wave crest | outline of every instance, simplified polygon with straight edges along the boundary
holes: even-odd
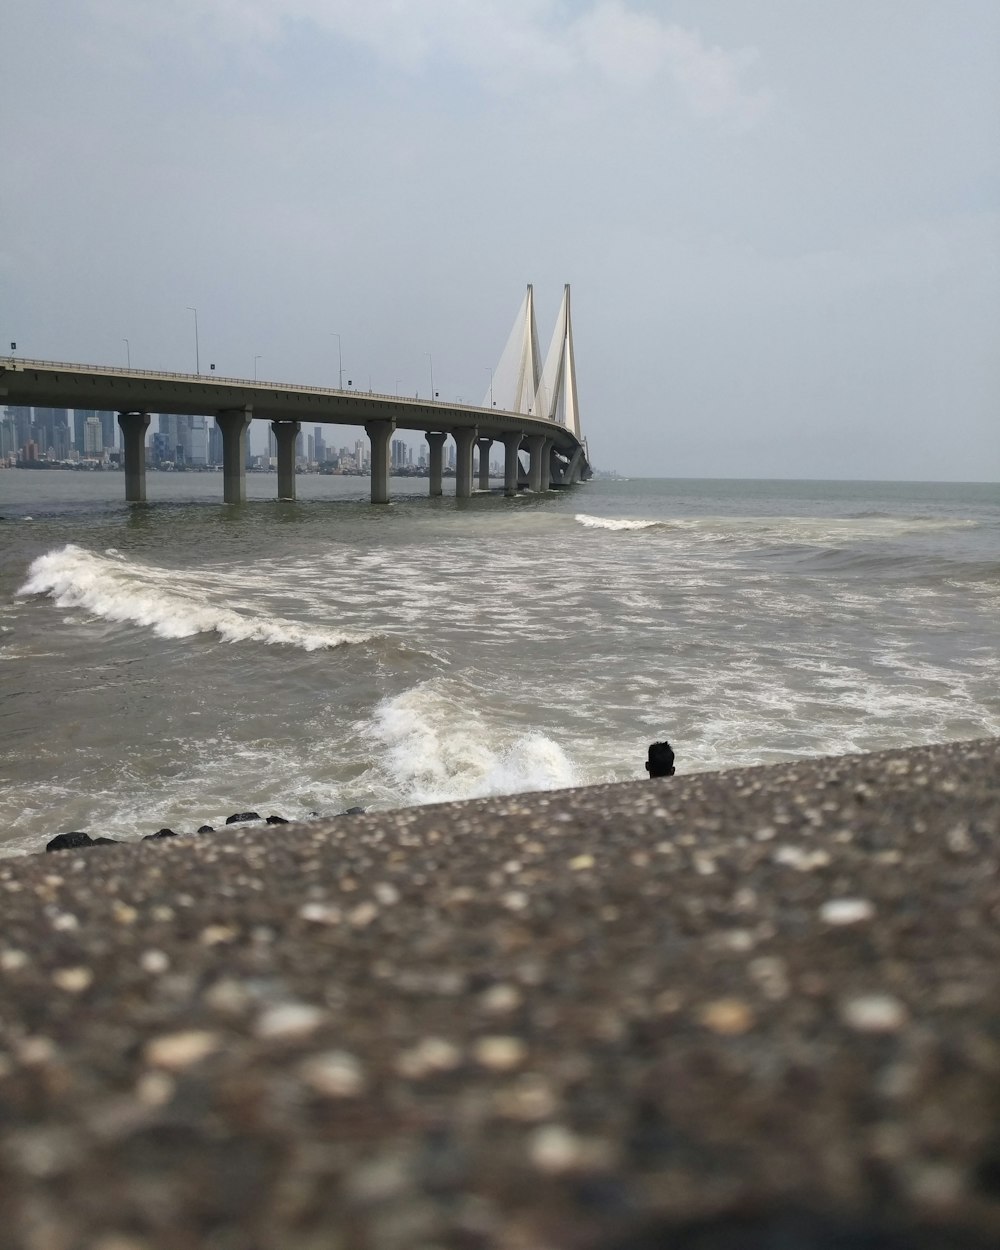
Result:
[[[17,592],[19,596],[49,595],[58,607],[81,609],[104,620],[141,625],[163,639],[179,639],[212,632],[227,642],[256,642],[268,645],[285,645],[311,651],[365,641],[374,636],[354,631],[321,629],[280,617],[242,612],[226,605],[205,602],[206,591],[200,586],[184,585],[184,575],[142,564],[125,562],[118,551],[104,557],[71,544],[37,558],[29,567],[27,581]]]
[[[577,773],[560,745],[539,731],[520,735],[488,723],[485,715],[469,705],[476,692],[432,679],[381,703],[377,709],[369,733],[386,748],[380,760],[391,790],[407,803],[420,804],[566,787],[579,784]]]
[[[655,520],[645,519],[624,519],[599,517],[586,514],[576,514],[575,519],[578,523],[586,527],[617,531],[633,531],[654,528],[663,524]]]

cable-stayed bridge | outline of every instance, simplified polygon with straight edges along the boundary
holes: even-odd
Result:
[[[151,413],[214,416],[222,433],[224,501],[244,501],[248,430],[253,419],[270,420],[277,447],[278,498],[294,499],[296,439],[303,423],[363,426],[371,441],[371,502],[384,503],[389,500],[390,442],[396,430],[423,431],[428,441],[430,495],[442,495],[444,443],[451,436],[456,450],[456,497],[467,498],[473,493],[474,448],[479,452],[479,489],[488,490],[490,451],[495,441],[505,448],[505,493],[512,496],[525,487],[535,492],[572,485],[591,476],[586,443],[581,435],[570,310],[570,287],[566,286],[551,346],[544,362],[540,358],[532,288],[529,284],[506,348],[491,375],[491,390],[479,406],[365,392],[228,378],[0,357],[0,402],[7,405],[116,411],[122,434],[127,501],[142,502],[146,497],[146,438]]]

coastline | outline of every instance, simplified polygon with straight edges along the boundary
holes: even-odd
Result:
[[[263,826],[0,861],[0,1216],[14,1246],[246,1246],[471,1247],[731,1247],[864,1245],[986,1247],[1000,1238],[1000,874],[1000,738],[388,811],[268,828]]]

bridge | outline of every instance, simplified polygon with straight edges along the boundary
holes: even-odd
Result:
[[[389,502],[390,440],[396,430],[423,431],[428,441],[430,494],[441,496],[445,440],[450,434],[456,446],[456,497],[467,498],[473,491],[473,449],[479,449],[479,489],[489,489],[489,457],[493,442],[501,442],[505,450],[505,495],[515,495],[526,481],[521,451],[528,455],[526,486],[535,493],[573,484],[592,475],[580,429],[569,289],[566,285],[550,349],[543,364],[539,353],[532,285],[528,286],[501,361],[491,373],[490,392],[481,406],[372,393],[227,378],[0,357],[0,402],[10,405],[116,411],[122,434],[127,502],[146,501],[146,437],[151,413],[215,416],[223,439],[223,497],[226,503],[242,502],[246,495],[247,436],[252,419],[270,420],[277,446],[278,498],[295,499],[295,444],[302,422],[363,426],[371,441],[371,502]]]

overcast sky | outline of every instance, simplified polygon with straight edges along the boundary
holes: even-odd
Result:
[[[596,465],[630,474],[1000,480],[1000,2],[991,0],[4,0],[0,81],[0,345],[17,339],[20,355],[124,365],[127,336],[134,367],[194,370],[193,305],[198,309],[201,363],[226,374],[261,378],[336,385],[338,333],[346,376],[364,389],[427,393],[430,362],[442,398],[482,399],[528,281],[534,284],[544,354],[565,281],[571,283],[582,424]]]

